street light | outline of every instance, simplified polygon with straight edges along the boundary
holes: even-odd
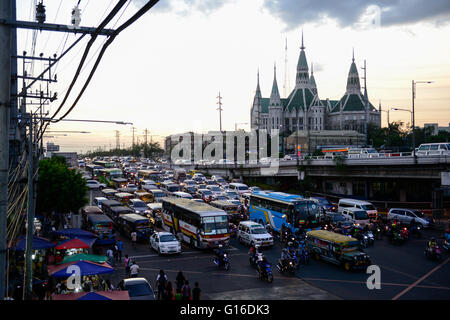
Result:
[[[412,80],[412,116],[413,134],[413,156],[415,161],[416,161],[415,144],[415,116],[414,109],[415,111],[414,104],[415,98],[416,84],[419,83],[423,83],[430,84],[434,82],[432,81],[416,81]]]

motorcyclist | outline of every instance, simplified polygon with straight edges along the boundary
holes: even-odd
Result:
[[[222,244],[219,244],[219,245],[218,249],[215,250],[215,254],[217,258],[219,263],[219,267],[221,267],[223,266],[224,254],[227,252],[224,249]]]
[[[249,254],[250,256],[253,261],[256,261],[256,258],[259,253],[260,255],[259,246],[255,245],[253,245],[250,247]]]
[[[268,262],[265,256],[261,255],[259,255],[257,265],[258,271],[261,275],[265,275],[266,271],[266,267],[268,264]]]
[[[433,237],[429,240],[428,245],[428,249],[431,249],[432,250],[437,244],[435,237]]]
[[[288,262],[291,258],[290,254],[289,254],[287,249],[285,248],[284,248],[281,253],[280,262],[281,267],[284,268],[287,264]]]

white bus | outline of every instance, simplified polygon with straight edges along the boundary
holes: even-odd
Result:
[[[206,204],[197,202],[191,200],[180,198],[168,197],[162,199],[162,207],[163,229],[177,235],[179,239],[197,248],[216,248],[220,244],[225,246],[229,244],[230,234],[228,224],[227,212]]]

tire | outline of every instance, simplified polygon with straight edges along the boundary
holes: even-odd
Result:
[[[274,282],[273,281],[273,276],[271,273],[268,277],[267,281],[270,283]]]
[[[314,256],[315,260],[318,261],[320,260],[320,254],[316,252],[315,251]]]
[[[157,251],[158,253],[158,255],[161,255],[161,252],[159,246]]]

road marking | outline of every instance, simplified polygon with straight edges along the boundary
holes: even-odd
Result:
[[[326,281],[331,282],[348,283],[361,284],[365,284],[367,283],[363,281],[347,280],[331,279],[319,278],[299,278],[306,281]],[[417,287],[423,288],[434,289],[450,290],[450,287],[438,286],[418,285]],[[408,285],[409,284],[393,283],[381,283],[381,285],[392,286],[396,286],[407,287]]]
[[[445,261],[430,271],[415,282],[412,284],[407,288],[395,296],[392,300],[396,300],[418,285],[421,282],[431,275],[433,273],[439,269],[450,260],[450,258],[447,258]]]
[[[157,254],[152,254],[148,255],[132,256],[130,256],[131,259],[138,258],[156,257],[160,255]],[[193,251],[183,252],[182,250],[181,255],[192,254],[197,254],[201,252],[199,251]],[[231,248],[233,249],[228,249],[228,251],[236,251],[240,249],[235,248]]]

